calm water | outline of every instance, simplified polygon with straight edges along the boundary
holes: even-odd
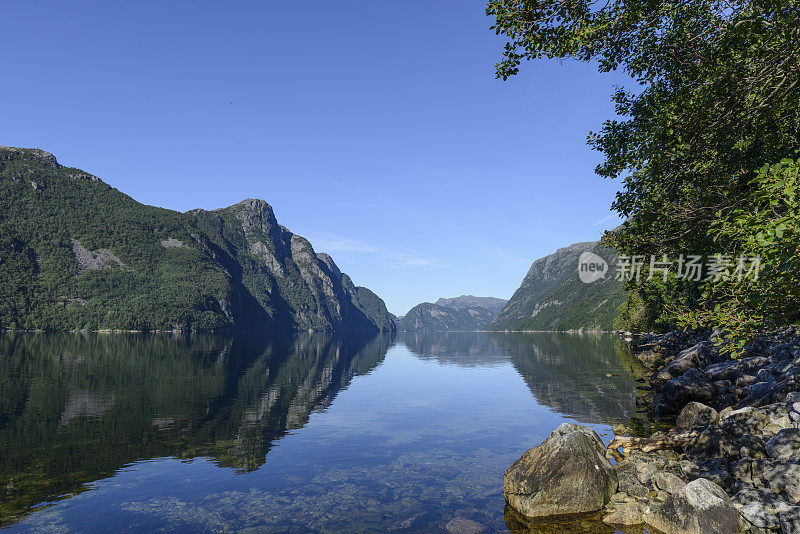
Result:
[[[484,523],[493,532],[614,531],[587,517],[523,526],[503,510],[502,473],[522,452],[541,441],[563,420],[588,424],[604,435],[615,421],[629,424],[633,416],[637,369],[614,338],[597,334],[410,334],[369,338],[299,335],[287,338],[143,335],[2,335],[0,346],[0,524],[13,532],[45,531],[60,532],[170,531],[175,532],[443,532],[447,522],[459,515]]]

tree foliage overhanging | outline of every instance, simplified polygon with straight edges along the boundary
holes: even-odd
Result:
[[[722,251],[752,250],[752,239],[765,226],[749,225],[742,214],[761,209],[772,174],[758,171],[762,166],[796,158],[800,144],[800,2],[789,0],[720,1],[714,0],[613,0],[603,3],[580,0],[489,0],[487,14],[495,18],[494,31],[507,39],[503,58],[497,65],[497,77],[505,79],[518,73],[522,61],[543,58],[571,59],[596,62],[600,71],[621,70],[635,80],[633,89],[617,88],[613,96],[617,117],[604,123],[598,132],[589,134],[589,144],[604,154],[604,160],[595,171],[602,177],[623,179],[623,186],[612,207],[627,219],[624,227],[605,236],[605,241],[623,254],[711,254]],[[777,285],[772,289],[761,284],[758,299],[752,300],[748,284],[727,286],[726,305],[720,305],[718,288],[676,283],[641,283],[628,289],[632,299],[624,316],[644,318],[639,328],[662,328],[675,325],[678,318],[692,312],[707,324],[741,328],[724,310],[736,301],[738,312],[759,315],[763,319],[742,335],[755,329],[797,320],[798,299],[785,299]],[[793,260],[797,250],[780,244],[788,237],[775,238],[784,255],[768,254],[764,272],[780,270],[800,286],[800,274]],[[736,231],[725,231],[734,211],[743,226]],[[797,218],[786,223],[797,227]]]

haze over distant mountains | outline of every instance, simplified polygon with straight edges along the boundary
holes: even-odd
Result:
[[[474,331],[478,330],[515,331],[613,330],[619,307],[624,299],[623,283],[616,280],[612,270],[614,255],[596,242],[581,242],[559,249],[554,253],[535,261],[510,300],[488,297],[463,296],[451,299],[441,298],[435,303],[420,303],[398,321],[398,331]],[[609,267],[604,277],[590,283],[581,282],[578,272],[579,257],[588,251],[604,259]]]
[[[458,310],[467,309],[474,307],[478,307],[486,309],[498,315],[508,301],[504,299],[492,297],[477,297],[470,295],[461,295],[463,296],[452,298],[439,298],[435,304],[446,307]]]
[[[469,295],[464,295],[456,298],[441,298],[435,303],[422,303],[414,307],[404,316],[398,320],[397,329],[401,331],[473,331],[483,329],[500,311],[506,303],[506,300],[492,297],[477,297]]]
[[[234,328],[261,329],[284,328],[308,330],[394,331],[395,325],[382,300],[367,288],[356,286],[336,265],[330,256],[316,252],[308,241],[278,224],[271,206],[262,200],[249,199],[228,208],[211,211],[199,209],[184,213],[143,205],[82,170],[61,166],[53,155],[38,149],[0,147],[0,328],[63,330],[214,330]]]

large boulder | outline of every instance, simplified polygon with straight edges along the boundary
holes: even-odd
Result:
[[[759,434],[770,422],[769,417],[764,413],[751,407],[745,407],[729,412],[725,417],[720,419],[720,427],[731,435],[742,436],[753,434]]]
[[[651,505],[644,515],[645,523],[666,534],[701,534],[734,533],[739,531],[739,513],[724,490],[707,479],[699,478],[689,483],[659,505]]]
[[[715,424],[719,421],[719,414],[715,409],[698,402],[689,402],[682,410],[676,420],[676,428],[687,430],[695,428],[704,428],[710,425]]]
[[[540,517],[601,510],[617,490],[618,482],[615,471],[605,456],[605,447],[595,432],[588,428],[576,424],[564,423],[554,430],[542,444],[527,451],[508,468],[503,477],[504,494],[509,505],[526,517]]]

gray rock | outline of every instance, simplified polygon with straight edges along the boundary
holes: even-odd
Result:
[[[779,513],[779,520],[782,534],[800,534],[800,506],[795,506],[790,508],[792,509]]]
[[[726,360],[721,362],[709,365],[704,370],[705,373],[710,380],[718,381],[719,380],[735,380],[741,372],[741,366],[739,361],[735,360]]]
[[[650,493],[650,489],[642,484],[635,484],[628,487],[627,492],[628,495],[642,501],[645,501]]]
[[[777,419],[779,419],[788,415],[788,410],[785,403],[781,402],[774,402],[774,403],[765,405],[760,407],[760,411],[764,412],[769,418],[772,423]]]
[[[782,430],[787,429],[794,428],[791,418],[787,415],[783,416],[778,418],[772,419],[770,423],[763,429],[763,434],[768,437],[770,437],[776,434]]]
[[[636,464],[625,462],[616,464],[615,469],[618,481],[618,488],[620,492],[631,494],[631,489],[635,486],[641,486],[636,470]]]
[[[735,384],[738,386],[748,386],[756,382],[756,377],[751,374],[742,374],[736,379]]]
[[[754,526],[761,528],[773,529],[778,528],[780,524],[778,518],[767,510],[763,503],[755,501],[742,506],[739,510],[740,514],[744,517],[747,522]]]
[[[724,489],[728,493],[732,492],[736,481],[734,479],[726,469],[715,469],[713,470],[709,470],[702,473],[702,478],[710,481]]]
[[[730,380],[718,380],[713,382],[717,396],[728,394],[731,390],[732,384]]]
[[[614,525],[635,525],[643,523],[641,507],[635,503],[624,503],[611,514],[603,518],[603,523]]]
[[[772,373],[765,369],[761,369],[756,375],[755,382],[765,382],[767,383],[776,381],[775,377]]]
[[[691,458],[702,460],[710,458],[719,458],[738,459],[740,442],[739,435],[726,432],[724,428],[716,426],[709,426],[690,442],[685,448],[686,454]]]
[[[796,486],[800,486],[800,465],[782,462],[778,462],[770,468],[765,470],[761,476],[761,480],[764,484],[769,486],[774,492],[779,493],[785,490],[788,485]]]
[[[774,469],[776,462],[771,459],[759,459],[757,460],[751,460],[750,466],[752,479],[754,484],[763,485],[769,485],[764,479],[765,473],[769,473]]]
[[[735,462],[731,462],[729,472],[738,482],[743,482],[749,484],[753,484],[752,475],[752,460],[748,458],[744,458]]]
[[[651,493],[652,497],[652,501],[655,501],[659,503],[663,503],[669,496],[671,494],[667,492],[659,489]]]
[[[793,504],[797,504],[800,500],[800,486],[793,485],[788,483],[785,488],[786,498],[787,496],[787,501]]]
[[[755,373],[762,368],[769,364],[770,362],[768,358],[763,356],[755,356],[747,358],[741,360],[740,364],[744,372],[751,373]]]
[[[742,436],[739,446],[739,455],[741,458],[756,459],[760,459],[766,457],[765,448],[765,441],[761,436],[747,434],[747,435]]]
[[[449,522],[448,522],[445,528],[448,534],[480,534],[487,532],[488,528],[483,524],[467,518],[460,517],[456,517]]]
[[[800,429],[794,428],[786,428],[776,433],[766,444],[765,449],[767,455],[772,458],[785,460],[795,456],[800,448]]]
[[[652,483],[657,489],[665,491],[670,494],[675,494],[687,484],[677,476],[671,473],[665,472],[657,472],[652,478]]]
[[[727,418],[734,410],[733,406],[729,406],[721,410],[719,410],[719,417],[720,421],[721,421]]]
[[[503,480],[504,494],[509,505],[524,516],[537,517],[596,511],[602,509],[618,489],[617,473],[605,457],[605,446],[594,431],[576,424],[564,423],[557,428],[542,444],[527,451],[505,471]]]
[[[645,462],[647,463],[636,464],[636,471],[637,477],[640,482],[645,485],[650,483],[653,476],[659,471],[659,467],[656,463],[652,462]]]
[[[703,428],[712,424],[716,424],[719,420],[719,414],[715,409],[699,402],[690,402],[682,409],[676,421],[676,427],[682,429]]]
[[[671,379],[662,385],[658,394],[654,400],[654,409],[658,415],[666,415],[679,412],[685,405],[692,401],[707,402],[714,398],[715,387],[701,371],[693,368],[677,378]]]
[[[769,417],[759,410],[750,407],[746,407],[730,412],[726,418],[720,420],[720,428],[732,435],[739,436],[750,434],[759,434],[769,422]]]
[[[649,510],[645,511],[644,518],[646,524],[667,534],[692,534],[733,533],[739,530],[739,514],[727,494],[717,485],[705,479],[701,478],[689,483],[677,493],[668,497],[663,504],[651,506]]]
[[[774,379],[770,382],[756,382],[746,387],[746,398],[742,400],[740,404],[743,406],[757,406],[766,403],[771,400],[773,392],[777,386]]]
[[[761,382],[747,387],[747,396],[739,402],[738,406],[762,406],[770,403],[783,401],[787,393],[796,388],[796,380],[794,376],[786,376],[782,375],[779,381],[774,383]]]
[[[699,472],[699,467],[697,463],[690,461],[692,460],[683,459],[679,461],[679,465],[681,473],[686,477],[693,478],[698,478],[697,475]]]
[[[692,347],[680,352],[674,359],[655,374],[651,381],[658,386],[671,379],[682,375],[692,368],[703,368],[709,365],[713,361],[712,350],[712,345],[707,342],[701,342]]]
[[[752,502],[758,502],[767,503],[773,500],[775,494],[770,490],[763,488],[757,488],[750,485],[744,485],[742,489],[741,489],[731,497],[732,503],[738,508],[739,508]]]
[[[736,381],[740,375],[746,374],[755,376],[758,371],[770,363],[768,358],[761,356],[753,356],[755,357],[746,358],[742,360],[726,360],[712,364],[704,368],[704,373],[712,380],[727,380]]]
[[[664,357],[662,353],[652,349],[647,349],[640,352],[636,352],[636,356],[642,363],[646,367],[651,368],[655,367],[658,363],[662,361]]]

